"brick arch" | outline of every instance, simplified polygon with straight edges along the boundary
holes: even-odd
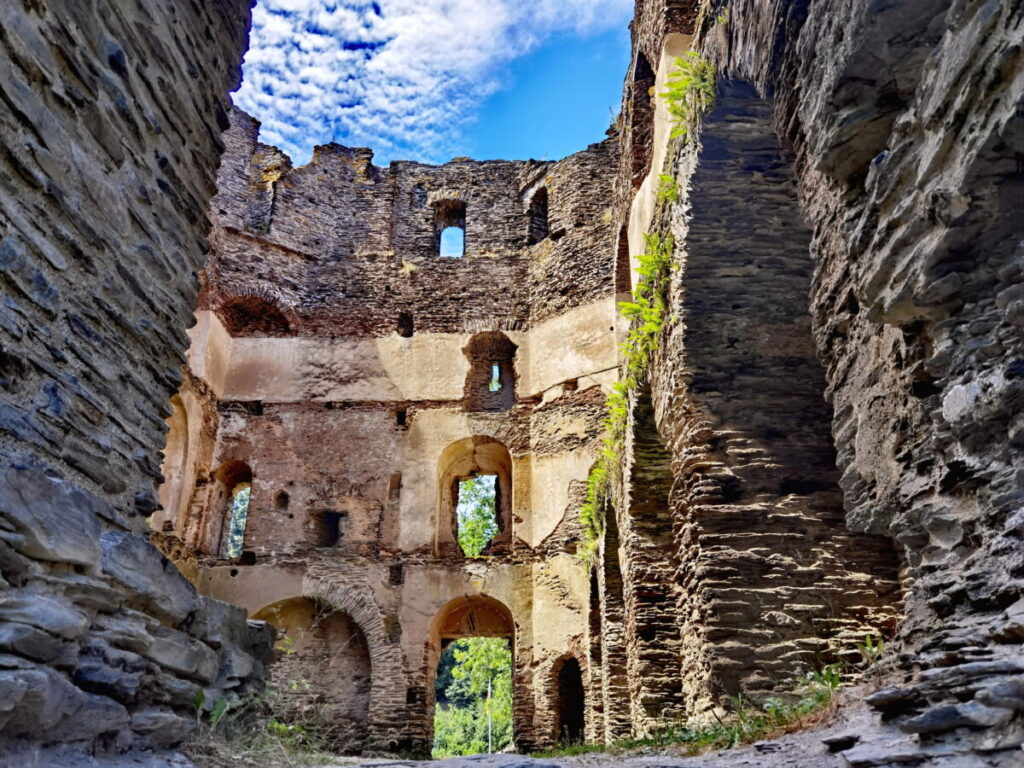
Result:
[[[265,289],[251,289],[231,293],[220,297],[212,308],[232,336],[243,335],[278,336],[290,334],[297,324],[299,318],[295,310],[272,291]]]
[[[393,751],[402,746],[400,742],[407,729],[404,715],[406,703],[405,675],[399,644],[392,639],[380,610],[366,585],[331,582],[308,576],[303,581],[303,596],[321,601],[350,616],[364,634],[369,650],[371,666],[371,684],[366,749]]]

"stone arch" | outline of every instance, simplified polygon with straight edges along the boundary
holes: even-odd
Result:
[[[371,593],[368,585],[331,582],[308,576],[303,581],[303,597],[318,600],[351,617],[366,638],[372,674],[370,684],[368,714],[368,731],[364,749],[391,751],[406,748],[409,730],[405,715],[407,701],[406,680],[398,638],[394,631],[389,631],[388,625]]]
[[[234,491],[241,484],[252,483],[253,473],[249,465],[242,460],[226,460],[211,473],[212,484],[207,499],[206,508],[201,513],[204,518],[200,527],[198,548],[211,555],[223,556],[230,517]],[[253,500],[250,495],[250,507]]]
[[[315,700],[326,707],[325,716],[334,728],[329,735],[332,750],[345,754],[359,754],[366,742],[373,668],[367,639],[359,623],[349,614],[318,598],[300,596],[277,601],[257,610],[251,618],[269,622],[279,631],[278,644],[286,642],[289,648],[268,668],[268,675],[284,699],[300,707]],[[311,687],[290,685],[299,680],[309,683]]]
[[[464,391],[465,409],[472,412],[498,412],[511,409],[516,404],[516,384],[515,361],[517,346],[501,331],[488,331],[475,334],[463,350],[470,363],[470,370],[467,376]]]
[[[290,334],[297,319],[296,313],[271,291],[254,289],[241,291],[219,298],[214,307],[214,311],[232,336],[282,336]]]
[[[441,454],[438,464],[438,502],[435,533],[435,550],[439,553],[460,557],[462,552],[457,543],[456,507],[458,503],[458,486],[460,480],[478,474],[496,475],[496,521],[498,530],[485,551],[488,555],[507,551],[512,539],[513,480],[511,455],[506,446],[493,437],[478,435],[461,439],[449,445]]]
[[[513,737],[517,745],[522,745],[524,737],[532,733],[531,710],[528,706],[528,673],[526,661],[517,650],[517,627],[510,609],[502,602],[488,595],[462,595],[451,600],[437,612],[430,626],[430,633],[426,648],[427,683],[426,688],[426,733],[432,738],[435,700],[434,695],[434,684],[441,653],[449,642],[474,637],[508,638],[510,644],[513,674]]]

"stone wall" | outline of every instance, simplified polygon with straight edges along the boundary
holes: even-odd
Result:
[[[317,634],[271,671],[276,684],[296,674],[311,683],[309,693],[361,735],[337,741],[343,751],[430,751],[435,679],[442,643],[479,632],[495,610],[509,620],[491,632],[513,641],[515,673],[515,739],[522,749],[554,743],[562,727],[577,728],[581,701],[574,693],[587,671],[587,570],[574,556],[580,535],[578,511],[600,440],[604,393],[615,374],[611,200],[616,145],[610,139],[559,162],[476,162],[461,158],[438,167],[401,162],[377,169],[367,150],[320,146],[310,164],[296,170],[278,150],[256,143],[256,121],[235,110],[213,205],[215,224],[185,384],[177,396],[186,413],[174,423],[192,439],[186,452],[167,447],[188,466],[169,470],[160,498],[178,499],[178,513],[158,518],[190,550],[179,553],[183,570],[197,564],[201,591],[246,607],[293,635],[299,623],[291,609],[323,594],[325,617],[355,631]],[[466,558],[456,542],[457,481],[474,473],[497,475],[497,533],[481,559]],[[239,478],[252,483],[242,556],[229,560],[224,543],[232,488]],[[321,669],[322,659],[346,656],[350,635],[365,638],[371,663],[367,693],[345,668]],[[460,259],[440,255],[437,231],[453,222],[465,227],[465,252]],[[351,708],[366,692],[367,707]]]
[[[97,750],[176,744],[194,727],[196,694],[204,690],[210,703],[229,693],[244,693],[258,687],[272,635],[246,621],[245,611],[200,595],[146,540],[145,518],[157,508],[156,487],[170,398],[181,383],[180,372],[208,227],[206,212],[227,119],[227,91],[236,85],[249,22],[249,3],[228,1],[186,5],[139,2],[26,2],[6,3],[0,13],[0,272],[4,297],[0,314],[0,731],[0,753],[62,741]]]
[[[785,653],[812,650],[807,640],[891,627],[894,569],[880,536],[891,539],[907,569],[909,591],[889,658],[903,683],[868,700],[908,735],[883,749],[868,745],[846,753],[851,766],[939,758],[973,746],[1010,762],[1022,739],[1012,723],[1019,717],[1021,580],[1019,536],[1022,490],[1018,430],[1024,387],[1019,376],[1022,206],[1021,176],[1024,18],[1016,5],[909,2],[881,9],[861,2],[825,5],[745,2],[703,5],[694,29],[635,25],[635,49],[650,56],[661,50],[667,32],[695,33],[694,48],[718,66],[718,102],[686,141],[671,147],[667,167],[686,192],[682,201],[655,214],[649,228],[676,234],[678,262],[672,297],[681,322],[671,327],[651,379],[659,429],[673,449],[676,484],[691,497],[678,511],[681,574],[705,557],[715,564],[683,581],[684,640],[694,638],[684,670],[697,670],[687,698],[698,703],[723,661],[744,691],[777,681],[793,658],[772,650],[783,635]],[[666,2],[639,2],[638,19],[665,18]],[[828,597],[829,618],[798,595]],[[763,624],[751,627],[751,594],[757,595]],[[734,620],[747,629],[741,642],[722,625]],[[804,539],[795,550],[784,540],[796,530]],[[749,579],[770,587],[735,590]],[[835,454],[822,428],[830,421]],[[628,189],[623,167],[618,188]]]

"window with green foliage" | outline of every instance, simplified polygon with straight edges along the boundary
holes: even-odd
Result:
[[[453,642],[445,650],[439,662],[435,687],[436,701],[434,725],[433,758],[443,758],[504,751],[512,742],[512,656],[508,638],[468,638]]]
[[[491,367],[491,378],[488,385],[488,390],[491,392],[497,392],[501,390],[502,386],[500,364],[494,363]]]
[[[244,534],[247,521],[251,489],[251,485],[246,482],[235,486],[232,492],[231,508],[227,536],[227,542],[225,556],[230,559],[238,558],[242,555],[244,544]]]
[[[457,540],[465,557],[479,557],[498,531],[496,516],[498,480],[497,475],[479,474],[459,481],[456,511],[457,531]]]

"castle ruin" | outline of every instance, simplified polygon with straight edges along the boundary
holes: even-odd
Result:
[[[309,677],[349,736],[338,748],[349,753],[429,752],[437,662],[447,642],[469,636],[507,637],[513,652],[514,734],[521,751],[554,745],[567,731],[596,744],[639,735],[727,706],[731,696],[756,701],[792,691],[794,670],[835,660],[864,635],[886,637],[889,685],[866,702],[903,741],[844,757],[852,767],[959,759],[1009,767],[1021,758],[1024,669],[1024,471],[1024,175],[1024,11],[1017,3],[781,3],[638,0],[621,113],[605,140],[562,160],[373,164],[371,151],[327,144],[302,168],[257,139],[258,122],[230,106],[249,21],[247,2],[42,4],[26,0],[0,12],[2,216],[0,575],[0,750],[70,743],[104,751],[177,745],[190,732],[197,692],[244,696],[266,676]],[[658,287],[665,310],[641,372],[632,375],[623,347],[636,327],[615,308],[642,289],[647,253],[667,256]],[[714,67],[714,96],[679,136],[663,94],[677,58],[692,50]],[[457,543],[460,480],[493,477],[496,533],[480,558],[467,558]],[[581,518],[597,465],[612,470],[598,522]],[[617,391],[623,420],[609,459],[607,396]],[[274,656],[272,626],[295,640],[293,653]]]

